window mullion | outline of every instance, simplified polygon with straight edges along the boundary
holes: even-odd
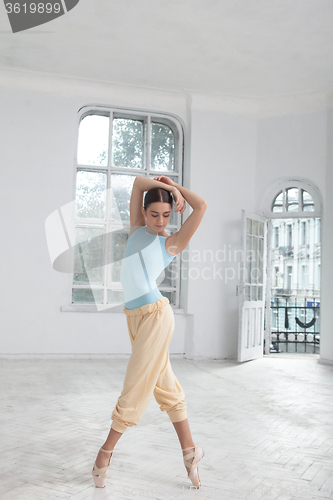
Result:
[[[287,202],[286,197],[287,195],[286,190],[287,189],[283,188],[283,197],[282,195],[283,203],[283,210],[281,211],[286,212],[287,210]]]
[[[148,115],[146,121],[146,136],[145,145],[146,149],[144,157],[145,157],[146,165],[146,169],[147,175],[148,177],[150,172],[151,158],[151,119],[150,115]]]
[[[109,149],[108,162],[108,169],[110,172],[110,168],[112,165],[112,153],[113,135],[113,111],[110,111],[109,120],[110,120],[109,131],[109,141],[108,145]]]
[[[183,170],[184,166],[183,155],[184,148],[182,132],[179,128],[179,134],[177,144],[178,150],[178,154],[176,154],[175,163],[175,168],[179,174],[178,181],[179,185],[183,186]],[[176,307],[178,308],[181,306],[180,301],[182,283],[181,276],[181,270],[182,270],[180,257],[179,255],[177,266],[176,291]],[[178,213],[178,226],[177,230],[181,228],[183,218],[183,214]]]
[[[177,260],[177,269],[176,288],[176,308],[179,308],[180,304],[180,288],[181,284],[180,275],[181,270],[180,265],[180,255]]]
[[[113,130],[114,110],[110,110],[109,146],[108,178],[107,182],[108,188],[106,207],[107,207],[106,222],[106,233],[105,258],[105,272],[104,277],[105,281],[104,288],[104,304],[107,304],[107,299],[108,287],[111,286],[111,267],[106,261],[109,254],[109,242],[112,247],[112,237],[111,233],[113,228],[110,220],[112,195],[111,197],[112,180],[111,177],[113,170],[113,164],[112,160],[113,156]]]
[[[109,281],[109,275],[110,267],[107,262],[108,248],[109,237],[110,227],[110,223],[109,216],[111,212],[111,208],[110,205],[112,197],[111,196],[111,175],[112,153],[112,147],[113,125],[113,111],[110,111],[109,120],[110,120],[109,129],[109,152],[108,156],[107,179],[106,204],[106,213],[105,236],[105,242],[103,263],[104,265],[104,274],[103,297],[103,304],[107,304],[107,293]],[[109,243],[112,244],[112,242]]]

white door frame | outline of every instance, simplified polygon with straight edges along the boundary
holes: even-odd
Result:
[[[271,219],[267,219],[267,242],[266,246],[267,250],[266,271],[266,293],[265,316],[265,326],[264,335],[265,341],[264,354],[266,355],[270,354],[271,334],[271,246],[272,230],[272,226]]]
[[[238,354],[237,361],[240,362],[261,358],[263,356],[265,304],[267,263],[267,218],[257,214],[242,210],[242,267],[240,279],[239,312],[238,343]],[[253,242],[254,242],[252,230],[252,220],[262,223],[264,229],[263,233],[262,264],[262,284],[257,282],[257,278],[252,277],[253,267],[247,277],[250,278],[246,283],[248,250],[253,251]],[[251,233],[247,233],[247,219],[251,219]],[[257,294],[262,285],[262,299],[257,301]],[[247,248],[247,240],[249,235],[252,236],[250,249]],[[256,240],[258,244],[261,239],[261,235],[257,234]],[[254,288],[255,293],[255,297],[252,301],[252,292]],[[259,247],[258,245],[256,259],[259,258]],[[245,286],[250,292],[247,296]]]

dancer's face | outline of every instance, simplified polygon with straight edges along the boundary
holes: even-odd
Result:
[[[163,232],[169,221],[171,216],[171,204],[164,202],[155,202],[150,204],[145,211],[143,207],[143,212],[147,219],[147,227],[150,227],[154,231],[158,233]]]

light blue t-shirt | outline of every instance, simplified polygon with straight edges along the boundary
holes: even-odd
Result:
[[[156,280],[163,270],[168,266],[175,256],[169,255],[165,249],[166,236],[157,235],[147,232],[146,226],[141,226],[132,233],[128,239],[121,266],[120,279],[124,294],[125,304],[125,309],[135,309],[154,302],[163,297],[156,285]]]

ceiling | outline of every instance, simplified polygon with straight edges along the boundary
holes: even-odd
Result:
[[[44,25],[13,34],[2,2],[3,13],[0,17],[0,69],[16,69],[99,81],[184,92],[195,92],[244,97],[268,97],[333,91],[333,0],[107,0],[80,0],[77,6],[66,14]]]

